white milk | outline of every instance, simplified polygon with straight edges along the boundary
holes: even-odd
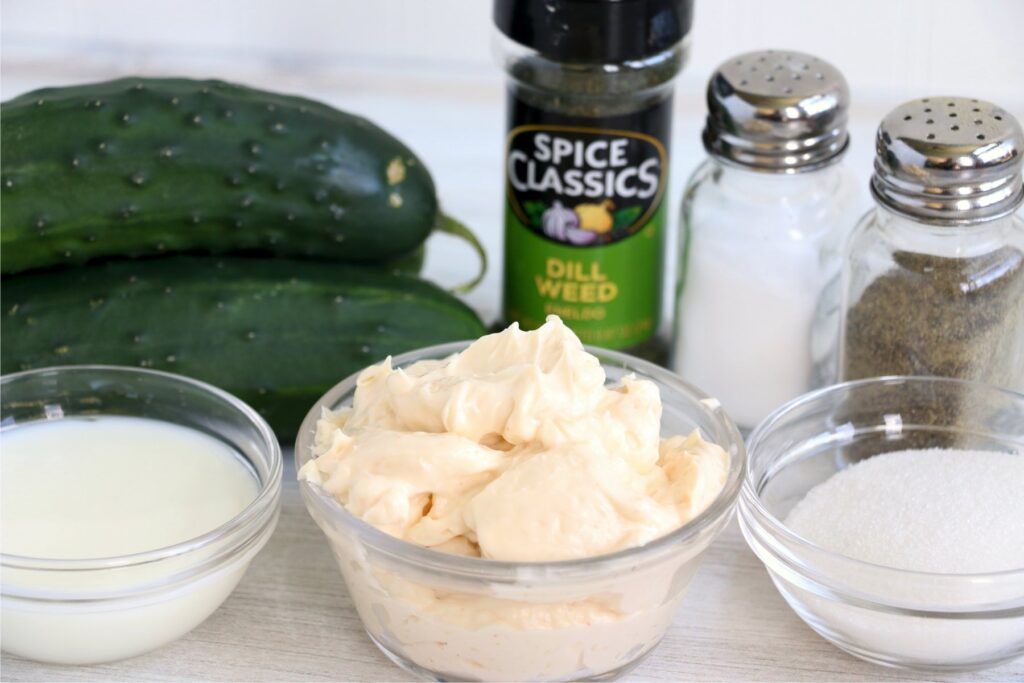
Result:
[[[83,559],[125,555],[166,547],[204,534],[232,519],[254,499],[258,490],[257,478],[236,452],[219,440],[194,430],[161,421],[124,417],[101,417],[93,420],[69,419],[46,421],[4,431],[0,437],[0,523],[0,547],[5,554],[57,559]]]
[[[201,536],[232,520],[255,499],[260,487],[256,475],[235,450],[211,436],[180,426],[150,419],[106,416],[93,419],[59,419],[10,428],[0,433],[0,549],[4,554],[61,560],[96,559],[156,550]],[[5,559],[2,613],[2,644],[5,651],[46,661],[84,664],[136,655],[182,636],[214,611],[240,580],[249,561],[269,535],[269,530],[250,547],[228,559],[203,565],[212,555],[191,554],[123,569],[98,571],[48,572],[11,568]],[[132,597],[91,603],[49,602],[23,598],[26,591],[50,596],[77,593],[114,596],[131,591]],[[163,585],[164,580],[194,568],[202,568],[189,581]],[[148,583],[157,587],[140,593],[137,588]]]

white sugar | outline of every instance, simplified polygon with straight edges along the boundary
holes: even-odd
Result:
[[[898,451],[875,456],[849,467],[812,489],[787,517],[786,525],[804,538],[831,551],[868,562],[908,570],[947,573],[980,573],[1024,568],[1024,455],[1003,452],[930,449]]]

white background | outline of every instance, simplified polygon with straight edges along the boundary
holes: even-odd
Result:
[[[494,64],[489,0],[2,0],[2,74],[0,93],[5,99],[31,88],[134,74],[218,77],[315,97],[366,116],[393,132],[418,152],[432,170],[447,211],[471,224],[487,244],[494,264],[484,286],[468,298],[488,318],[496,316],[500,267],[502,191],[503,74]],[[930,95],[961,95],[989,99],[1024,118],[1024,0],[697,0],[692,58],[679,81],[674,125],[672,207],[675,212],[685,179],[703,155],[699,140],[705,81],[716,65],[736,53],[771,47],[809,52],[832,62],[848,77],[852,92],[850,165],[866,184],[870,173],[874,127],[887,110],[906,99]],[[444,281],[467,275],[472,265],[449,249],[432,247],[427,273]],[[860,199],[867,206],[866,188]]]
[[[71,80],[111,66],[125,72],[162,68],[177,61],[179,71],[194,73],[205,60],[242,61],[249,66],[329,77],[330,71],[349,66],[405,69],[411,67],[496,79],[490,56],[491,0],[3,0],[3,59],[34,55],[66,61],[54,74]],[[767,47],[808,51],[834,63],[849,77],[858,99],[893,101],[924,94],[964,94],[996,101],[1012,110],[1024,106],[1024,2],[1015,0],[697,0],[693,59],[682,80],[683,90],[699,90],[713,66],[737,52]]]

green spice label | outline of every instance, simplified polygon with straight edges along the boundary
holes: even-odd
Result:
[[[660,311],[664,233],[662,204],[668,167],[665,143],[659,137],[635,130],[546,123],[532,123],[515,127],[509,132],[506,154],[507,191],[504,301],[506,320],[517,320],[526,329],[541,325],[548,314],[558,314],[587,343],[614,348],[629,347],[647,340],[657,329]],[[660,123],[660,105],[619,123]]]

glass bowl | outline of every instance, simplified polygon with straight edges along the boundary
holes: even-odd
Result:
[[[112,415],[149,418],[188,427],[219,439],[244,457],[261,484],[256,498],[232,520],[201,536],[172,546],[125,556],[83,560],[43,559],[1,554],[0,617],[2,621],[2,647],[5,652],[40,661],[65,664],[91,664],[133,657],[179,638],[206,619],[229,596],[275,528],[279,512],[282,464],[280,446],[268,425],[253,409],[229,394],[207,384],[173,374],[126,367],[102,366],[67,366],[23,372],[0,377],[0,426],[4,431],[41,420]]]
[[[707,547],[731,518],[745,469],[745,449],[738,431],[717,403],[664,369],[620,353],[588,348],[602,363],[610,384],[630,373],[657,383],[663,403],[662,436],[685,434],[695,428],[730,454],[730,467],[724,489],[709,508],[681,528],[646,545],[606,555],[573,561],[520,563],[448,555],[394,538],[350,514],[333,497],[308,482],[300,481],[300,491],[310,513],[325,534],[370,639],[395,663],[414,674],[437,680],[609,680],[636,666],[661,640]],[[300,429],[294,455],[298,470],[311,458],[315,426],[324,408],[334,410],[352,403],[357,379],[354,374],[330,390],[310,411]],[[392,359],[396,368],[424,359],[441,359],[466,348],[470,342],[456,342],[407,353]]]
[[[908,571],[859,561],[805,541],[781,522],[810,489],[852,463],[882,452],[933,447],[1006,451],[1024,457],[1024,394],[985,385],[950,379],[919,377],[886,377],[838,384],[800,397],[775,411],[748,438],[750,463],[739,506],[740,527],[749,545],[765,565],[777,589],[793,609],[813,630],[846,652],[878,664],[928,672],[967,671],[991,666],[1024,654],[1024,568],[988,574],[945,574]]]

